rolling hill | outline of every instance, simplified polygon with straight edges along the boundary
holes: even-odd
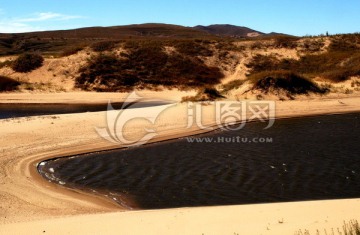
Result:
[[[203,39],[236,38],[244,38],[266,36],[264,33],[245,27],[230,25],[216,25],[188,27],[176,25],[164,24],[151,23],[147,24],[138,24],[121,26],[105,27],[93,27],[65,30],[47,31],[23,33],[16,33],[8,34],[0,33],[0,56],[18,54],[29,51],[39,51],[46,54],[55,54],[68,48],[77,46],[90,45],[94,42],[104,40],[135,40],[148,39],[165,40]]]
[[[220,36],[241,37],[256,37],[260,36],[265,35],[264,33],[245,27],[226,24],[218,24],[214,25],[205,26],[199,25],[194,27],[194,30],[195,29],[206,32],[210,34]]]

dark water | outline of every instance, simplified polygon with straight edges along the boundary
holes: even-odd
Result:
[[[107,111],[107,104],[0,104],[0,119],[31,116],[48,115],[65,114],[72,113],[81,113],[88,112]],[[163,105],[168,103],[164,102],[153,101],[151,102],[147,102],[137,103],[131,106],[131,108],[136,108],[154,106]],[[121,109],[124,103],[113,103],[112,105],[114,109]]]
[[[178,207],[262,203],[308,200],[351,198],[360,197],[360,150],[359,143],[360,113],[351,114],[310,117],[305,118],[277,120],[274,126],[266,131],[262,129],[266,126],[262,123],[249,123],[243,130],[228,132],[215,132],[196,137],[241,137],[250,140],[255,137],[272,138],[272,143],[190,143],[185,139],[154,144],[135,148],[83,155],[78,157],[60,159],[43,163],[39,167],[39,173],[51,180],[69,187],[94,191],[104,194],[120,203],[137,208],[169,208]]]

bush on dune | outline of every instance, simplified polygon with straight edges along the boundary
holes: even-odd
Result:
[[[268,72],[263,72],[255,74],[249,77],[250,81],[252,81],[254,90],[260,90],[266,94],[267,93],[275,91],[284,91],[290,95],[296,95],[313,93],[322,94],[326,93],[329,90],[321,88],[316,84],[302,76],[301,76],[290,71],[270,71]]]
[[[175,44],[175,48],[181,53],[185,55],[192,56],[203,56],[208,57],[213,55],[213,52],[206,46],[202,45],[202,41],[194,40],[190,40],[192,41],[180,41],[176,43]]]
[[[329,47],[330,52],[331,51],[344,52],[349,52],[360,51],[360,34],[347,34],[343,35],[337,35],[332,37],[331,39],[331,43]]]
[[[287,59],[280,60],[273,56],[269,56],[259,55],[255,56],[251,62],[246,65],[250,70],[250,74],[252,74],[274,70],[289,70],[299,74],[304,74],[309,77],[321,77],[333,82],[339,82],[347,80],[351,77],[360,75],[360,53],[356,52],[337,52],[332,51],[317,55],[308,55],[302,56],[299,60]]]
[[[317,77],[318,76],[333,82],[340,82],[348,80],[351,77],[360,75],[360,53],[334,52],[323,53],[325,54],[315,55],[309,55],[301,57],[299,61],[294,61],[287,67],[290,69],[299,73],[306,74],[313,77]],[[280,66],[284,68],[283,62]]]
[[[26,53],[21,55],[11,64],[12,69],[17,72],[23,73],[30,72],[42,66],[44,59],[41,55],[37,54],[30,53]]]
[[[110,51],[116,47],[116,45],[120,42],[116,41],[113,41],[109,40],[111,41],[102,41],[94,43],[91,45],[91,49],[95,52],[101,52]]]
[[[0,76],[0,92],[7,91],[12,91],[17,90],[18,86],[21,85],[20,82],[17,81],[11,78],[3,76]]]
[[[118,57],[114,55],[107,55],[101,54],[91,60],[88,65],[80,70],[80,75],[76,80],[76,86],[85,90],[110,91],[125,91],[131,89],[151,88],[160,86],[183,89],[205,87],[203,86],[218,84],[223,75],[218,68],[206,66],[201,60],[179,54],[171,55],[167,54],[161,44],[148,42],[149,43],[134,43],[127,46],[128,54]]]
[[[85,90],[108,91],[115,91],[117,90],[122,91],[126,91],[133,86],[137,81],[135,76],[122,76],[121,72],[121,64],[119,60],[115,56],[103,54],[91,59],[89,65],[85,67],[80,70],[81,74],[76,80],[76,86]]]
[[[247,62],[246,67],[250,69],[250,73],[255,73],[262,72],[266,71],[279,69],[280,65],[279,66],[280,61],[274,56],[267,56],[259,54],[257,55],[255,55],[252,60],[248,63]]]
[[[293,49],[297,47],[297,42],[299,38],[293,36],[289,36],[283,35],[285,36],[279,36],[275,37],[274,46],[278,48],[284,48]]]
[[[213,101],[219,99],[225,98],[226,97],[222,96],[218,90],[212,87],[207,87],[203,89],[202,89],[194,96],[187,96],[182,98],[182,102],[196,102],[209,101]]]

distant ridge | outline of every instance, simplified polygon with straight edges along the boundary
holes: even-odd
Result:
[[[46,31],[23,33],[0,33],[0,55],[6,55],[19,54],[28,51],[39,51],[45,53],[53,54],[67,49],[90,44],[97,41],[138,40],[146,39],[161,40],[205,39],[210,40],[229,37],[230,38],[271,37],[283,34],[273,33],[267,34],[245,27],[230,25],[226,24],[222,25],[217,25],[188,27],[177,25],[153,23],[139,24],[121,26],[103,27],[91,27],[75,29],[63,30]]]
[[[218,24],[206,26],[199,25],[194,27],[186,27],[177,25],[154,23],[149,23],[147,24],[138,24],[121,26],[103,27],[89,27],[76,29],[64,30],[46,31],[23,33],[0,33],[0,38],[19,37],[29,38],[33,37],[44,38],[55,38],[92,39],[118,39],[141,38],[149,37],[164,38],[184,38],[225,37],[229,37],[244,38],[251,37],[266,36],[267,34],[245,27],[226,24]],[[275,33],[270,34],[275,36]]]
[[[93,38],[122,39],[130,38],[155,37],[182,38],[186,38],[201,37],[209,36],[209,34],[205,32],[197,30],[191,27],[187,27],[176,25],[148,23],[150,24],[140,24],[120,26],[104,27],[91,27],[75,29],[65,30],[46,31],[25,33],[3,34],[0,33],[0,37],[18,36],[29,37],[52,38],[74,38],[81,39],[88,38],[95,39]]]
[[[194,27],[194,28],[208,33],[211,34],[219,36],[240,37],[256,37],[260,36],[265,35],[264,33],[245,27],[241,26],[237,26],[228,24],[215,24],[213,25],[205,26],[199,25]]]

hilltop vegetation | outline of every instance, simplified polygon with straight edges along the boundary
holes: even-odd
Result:
[[[298,59],[279,59],[273,56],[257,55],[254,58],[247,66],[251,69],[251,74],[272,70],[287,70],[304,75],[310,78],[321,77],[333,82],[339,82],[344,81],[353,76],[360,76],[360,47],[357,47],[351,50],[346,50],[351,47],[359,44],[354,43],[346,47],[342,50],[333,47],[336,45],[331,44],[329,51],[319,54],[307,54],[303,55]]]
[[[193,38],[210,39],[214,39],[230,35],[226,34],[212,33],[196,28],[165,24],[140,24],[138,25],[132,25],[108,27],[94,27],[66,30],[37,32],[14,34],[0,34],[0,56],[17,54],[36,51],[49,55],[58,55],[60,51],[69,50],[75,47],[90,46],[94,43],[106,40],[142,40],[147,39],[158,40],[195,39]],[[232,28],[238,29],[234,32],[233,36],[237,36],[246,37],[247,33],[258,32],[247,28],[244,32],[243,27],[232,26]],[[219,28],[225,28],[228,26],[224,25]]]
[[[0,74],[28,84],[21,87],[42,87],[41,90],[47,90],[42,86],[53,87],[57,90],[116,91],[128,91],[136,89],[168,89],[195,90],[199,92],[197,96],[187,98],[198,100],[221,98],[225,96],[239,96],[259,93],[294,98],[298,95],[323,94],[334,92],[352,93],[360,91],[360,35],[356,34],[312,37],[296,37],[285,35],[265,35],[248,38],[218,37],[200,30],[195,33],[193,28],[158,25],[141,25],[122,28],[122,36],[104,39],[85,37],[94,30],[86,29],[78,30],[78,38],[35,38],[36,33],[31,33],[32,39],[28,35],[13,35],[11,39],[0,39],[0,47],[7,47],[9,54],[15,53],[19,55],[0,59]],[[133,34],[142,31],[139,37],[122,38],[124,32]],[[50,36],[55,34],[59,36],[59,32],[45,32],[40,34]],[[114,27],[100,30],[117,32]],[[225,28],[209,27],[217,32]],[[229,27],[235,32],[242,29]],[[64,35],[70,36],[70,31],[65,31]],[[7,53],[0,49],[0,53]],[[36,80],[34,86],[32,80]],[[62,87],[66,83],[66,89]]]
[[[167,54],[162,44],[157,42],[136,42],[136,43],[126,43],[127,52],[117,56],[111,53],[105,54],[100,54],[90,59],[89,64],[81,69],[80,75],[76,80],[76,87],[87,90],[106,91],[127,91],[135,88],[140,89],[161,87],[184,89],[191,89],[214,85],[218,84],[224,76],[218,68],[206,66],[199,58],[189,56],[186,50]],[[191,54],[195,53],[191,50]]]

